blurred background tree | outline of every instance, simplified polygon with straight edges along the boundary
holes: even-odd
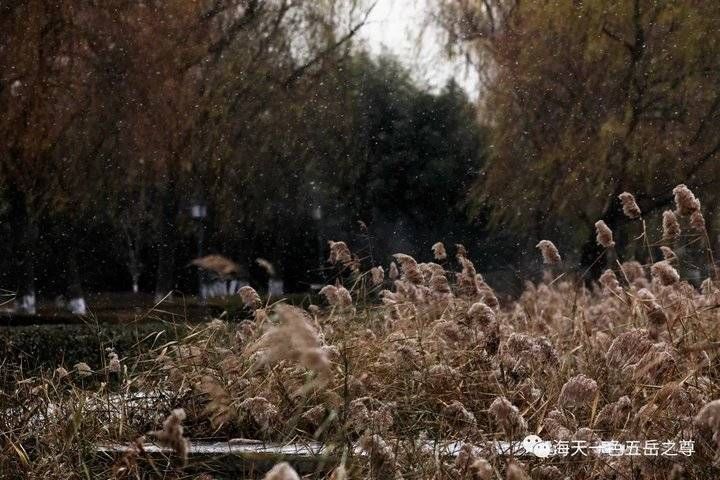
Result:
[[[58,276],[66,278],[70,297],[81,297],[78,252],[72,239],[79,231],[86,207],[99,194],[92,179],[100,178],[101,167],[96,160],[108,134],[109,114],[103,107],[101,92],[106,85],[102,73],[107,66],[92,32],[86,31],[86,22],[92,18],[89,11],[76,2],[31,2],[11,2],[0,9],[0,27],[4,31],[0,61],[2,80],[0,91],[0,136],[2,143],[0,154],[0,173],[6,217],[11,239],[9,270],[15,278],[19,302],[30,311],[34,309],[36,262],[39,241],[62,248],[65,253],[63,267]],[[47,228],[52,223],[56,228]]]
[[[428,246],[440,240],[452,243],[469,241],[474,247],[480,240],[480,228],[468,222],[465,205],[467,191],[483,165],[485,152],[485,132],[477,123],[475,110],[464,92],[452,81],[436,94],[425,92],[413,83],[407,71],[392,58],[382,57],[375,62],[362,54],[354,58],[348,70],[351,77],[348,103],[352,112],[351,129],[343,136],[345,156],[337,155],[332,176],[320,179],[335,198],[342,199],[343,217],[351,216],[369,225],[374,235],[382,239],[381,257],[400,251],[422,256],[428,256]]]
[[[256,286],[267,282],[267,274],[254,261],[259,257],[270,259],[290,290],[303,290],[324,279],[326,240],[347,240],[369,262],[387,263],[389,255],[402,250],[429,261],[429,246],[438,241],[465,244],[483,272],[496,272],[501,289],[523,279],[515,271],[536,265],[535,243],[546,236],[558,241],[568,262],[589,266],[598,257],[593,224],[602,218],[615,230],[620,256],[645,260],[646,251],[629,241],[641,232],[622,217],[617,195],[626,189],[636,194],[650,229],[657,228],[659,211],[669,204],[672,186],[685,181],[703,198],[707,222],[715,222],[720,142],[720,55],[715,51],[720,6],[710,2],[597,1],[443,0],[434,4],[433,19],[446,35],[448,53],[467,59],[482,81],[471,97],[454,80],[436,89],[420,85],[407,66],[391,56],[370,55],[359,35],[374,4],[363,0],[296,1],[244,0],[79,2],[6,1],[0,7],[0,225],[7,241],[0,245],[1,286],[17,292],[20,304],[30,302],[39,284],[41,294],[82,298],[83,291],[132,290],[163,296],[173,290],[196,292],[198,277],[187,265],[201,253],[221,253],[238,262]],[[206,206],[207,217],[192,219],[192,205]]]
[[[6,246],[3,258],[16,264],[3,271],[4,285],[25,295],[34,293],[37,278],[43,293],[82,296],[81,284],[93,291],[126,290],[154,292],[160,298],[173,289],[195,291],[196,277],[186,265],[197,255],[199,228],[204,229],[204,251],[226,254],[242,263],[259,282],[264,275],[254,258],[270,258],[291,289],[307,289],[309,282],[321,279],[327,239],[354,238],[376,262],[401,249],[428,254],[427,247],[442,237],[450,241],[481,242],[480,225],[469,222],[464,209],[465,193],[484,160],[484,135],[471,102],[455,83],[436,94],[415,84],[406,69],[390,58],[371,59],[355,39],[373,5],[351,0],[316,2],[221,0],[198,2],[119,2],[96,4],[65,0],[61,2],[12,2],[1,6],[0,22],[6,34],[0,42],[0,105],[6,113],[0,122],[0,175],[6,234],[14,243]],[[191,220],[190,207],[198,202],[207,207],[208,216],[202,223]],[[358,219],[370,226],[366,232],[358,230]]]
[[[597,258],[593,223],[602,218],[615,230],[625,222],[616,196],[626,190],[635,192],[646,216],[669,204],[672,187],[682,181],[691,185],[710,207],[717,202],[718,156],[720,149],[719,109],[720,105],[720,57],[714,47],[720,34],[713,26],[720,15],[718,2],[659,2],[648,0],[624,0],[619,2],[558,0],[531,2],[515,0],[448,0],[441,2],[436,16],[446,30],[450,53],[464,53],[479,70],[483,81],[481,116],[490,127],[491,148],[486,169],[474,185],[475,208],[491,204],[494,225],[509,225],[533,233],[527,242],[548,236],[564,238],[567,246],[584,242],[580,261],[587,267]],[[620,250],[627,244],[628,229],[618,230]]]

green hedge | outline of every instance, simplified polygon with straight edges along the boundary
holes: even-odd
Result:
[[[0,326],[0,361],[33,370],[41,367],[54,369],[59,365],[71,366],[79,362],[86,362],[93,368],[99,368],[107,354],[105,348],[113,347],[121,358],[144,352],[153,347],[182,337],[188,332],[188,326],[170,321],[160,321],[156,315],[139,322],[113,323],[51,323],[35,325],[23,325],[11,324]],[[216,310],[215,315],[225,310],[223,317],[226,321],[235,322],[251,317],[251,312],[244,307],[239,297],[233,297],[221,305],[211,305],[207,307]],[[319,303],[318,295],[292,294],[282,297],[286,303],[305,307],[312,302]],[[163,335],[156,339],[156,333],[165,331]],[[202,321],[211,318],[207,316]]]
[[[54,368],[61,364],[71,366],[79,362],[86,362],[93,368],[99,368],[107,354],[105,349],[112,346],[120,357],[131,356],[180,337],[188,331],[185,326],[159,322],[145,322],[129,324],[65,324],[0,327],[0,355],[6,362],[32,370],[42,367]],[[155,334],[165,332],[159,337]]]

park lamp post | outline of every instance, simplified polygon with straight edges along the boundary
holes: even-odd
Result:
[[[202,200],[198,200],[190,206],[190,215],[193,220],[197,222],[198,225],[197,230],[197,258],[201,258],[203,255],[204,227],[204,221],[207,216],[207,206]],[[198,268],[198,298],[202,304],[205,298],[203,290],[203,273],[202,269]]]

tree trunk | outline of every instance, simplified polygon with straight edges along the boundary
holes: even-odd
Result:
[[[157,275],[156,288],[156,299],[162,299],[174,290],[175,286],[175,253],[177,245],[172,228],[168,227],[162,227],[161,242],[159,246],[159,254]]]
[[[24,229],[20,230],[16,230],[23,238],[20,239],[20,246],[15,252],[18,272],[18,283],[16,304],[21,311],[31,314],[36,314],[35,266],[35,255],[38,236],[38,229],[36,224],[29,220]]]
[[[142,270],[142,266],[139,260],[141,252],[136,247],[136,245],[129,242],[128,249],[129,259],[127,263],[129,273],[130,273],[132,285],[132,293],[139,293],[139,283],[140,277]]]
[[[143,268],[143,266],[140,260],[141,254],[140,238],[143,234],[142,227],[138,225],[132,225],[129,221],[122,226],[125,239],[125,243],[127,250],[127,258],[126,265],[131,278],[132,286],[132,293],[139,293],[139,281]]]
[[[176,222],[178,206],[175,191],[175,186],[172,180],[166,190],[163,205],[158,248],[159,249],[158,266],[156,284],[156,299],[159,300],[171,293],[175,287],[175,258],[178,238]]]
[[[73,241],[73,245],[69,245],[66,250],[68,253],[67,284],[67,289],[68,307],[72,314],[83,315],[87,314],[82,284],[78,258],[79,253]],[[68,238],[72,239],[77,238],[76,234],[72,234]]]
[[[29,211],[25,195],[11,185],[8,194],[9,208],[10,212],[9,217],[13,233],[13,261],[18,281],[16,294],[15,309],[21,312],[32,314],[36,313],[35,282],[35,254],[39,233],[36,220]]]

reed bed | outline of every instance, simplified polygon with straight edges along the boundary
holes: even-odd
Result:
[[[439,242],[430,248],[436,262],[422,262],[398,253],[389,264],[368,266],[343,242],[329,242],[330,262],[338,272],[336,281],[322,289],[323,304],[302,309],[279,302],[266,305],[250,286],[239,291],[248,317],[238,322],[218,319],[192,327],[182,340],[162,343],[160,334],[154,347],[137,354],[108,350],[104,365],[64,365],[29,376],[5,360],[0,406],[0,478],[228,478],[221,473],[186,456],[192,440],[250,438],[270,442],[320,442],[335,453],[332,462],[306,478],[368,479],[697,479],[719,479],[720,393],[718,369],[720,285],[699,201],[684,184],[675,188],[676,209],[663,214],[663,232],[653,241],[633,196],[626,192],[620,196],[625,214],[642,228],[641,242],[661,260],[646,265],[631,259],[614,261],[595,282],[564,269],[561,254],[549,239],[537,244],[546,268],[542,281],[527,284],[518,299],[500,302],[462,245],[447,249]],[[521,441],[530,433],[558,444],[607,440],[659,444],[659,454],[619,455],[553,455],[547,458],[498,454],[481,447],[495,441]],[[677,272],[684,258],[674,248],[680,235],[703,247],[713,275],[694,286]],[[605,222],[597,221],[598,242],[606,251],[599,261],[615,258],[613,233]],[[300,478],[291,464],[279,463],[268,472],[256,472],[254,478],[285,480]],[[98,458],[97,446],[111,443],[128,445],[126,453],[109,461]],[[143,447],[151,442],[169,448],[173,453],[160,460],[150,457]],[[461,447],[458,455],[447,455],[433,445],[456,441]],[[661,449],[668,443],[682,447],[681,452]]]

